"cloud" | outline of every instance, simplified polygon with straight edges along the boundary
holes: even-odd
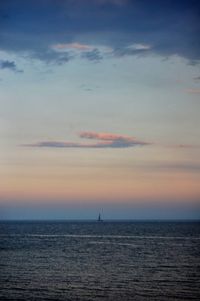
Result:
[[[71,53],[67,52],[56,53],[56,52],[51,49],[45,49],[45,50],[35,53],[37,52],[30,53],[30,58],[33,59],[38,59],[41,61],[46,63],[47,64],[51,64],[62,65],[69,62],[70,60],[74,59],[75,55]]]
[[[100,51],[96,48],[96,49],[82,53],[82,58],[88,59],[90,61],[99,61],[103,59],[103,56]]]
[[[73,42],[75,43],[70,43],[56,44],[51,47],[54,51],[63,52],[68,51],[68,52],[70,51],[74,53],[74,58],[77,54],[78,51],[79,53],[80,51],[81,55],[80,57],[86,59],[90,61],[99,61],[103,59],[103,55],[105,51],[105,53],[112,50],[109,50],[105,47],[101,47],[101,45],[99,50],[97,47],[85,44],[82,44],[78,42]]]
[[[136,44],[132,44],[125,47],[116,48],[113,52],[114,56],[119,56],[136,55],[148,53],[152,48],[152,46],[147,44],[134,43]]]
[[[197,0],[190,1],[184,0],[164,1],[154,0],[129,0],[67,0],[63,1],[53,0],[42,0],[38,1],[32,0],[0,0],[0,20],[1,24],[0,39],[1,41],[0,50],[13,53],[40,60],[49,63],[51,62],[61,64],[68,62],[72,58],[67,52],[70,51],[82,51],[86,52],[82,57],[92,61],[102,59],[103,56],[100,47],[102,46],[114,49],[113,54],[117,57],[128,55],[156,54],[165,57],[177,55],[186,59],[191,63],[195,64],[199,62],[200,58],[200,46],[199,39],[200,33],[199,20],[200,2]],[[88,45],[93,45],[93,49],[87,49]],[[54,45],[56,49],[49,49]],[[62,51],[67,53],[64,57]]]
[[[2,60],[0,60],[0,69],[7,69],[11,71],[20,73],[24,71],[18,69],[14,61]]]
[[[133,44],[127,47],[127,49],[134,50],[148,50],[152,48],[152,46],[151,45],[143,44],[139,44],[135,43],[137,44]]]
[[[128,136],[122,135],[118,135],[110,133],[106,133],[86,132],[81,132],[79,136],[82,138],[94,140],[98,140],[98,142],[92,143],[76,143],[72,142],[52,141],[42,141],[30,144],[24,144],[23,146],[29,147],[33,147],[62,148],[125,148],[137,146],[149,145],[150,143],[138,140],[136,138]]]
[[[101,46],[103,45],[97,46],[93,46],[88,44],[84,44],[77,42],[72,42],[74,43],[69,43],[57,44],[50,46],[52,47],[50,48],[59,53],[63,53],[68,52],[68,54],[71,53],[73,57],[77,57],[80,53],[80,58],[86,59],[90,61],[99,61],[103,59],[104,55],[111,54],[112,54],[113,50],[111,47]]]
[[[58,51],[64,51],[72,49],[72,50],[85,51],[92,50],[93,48],[94,47],[89,45],[78,43],[80,42],[73,42],[75,43],[70,43],[56,44],[52,46],[52,48]]]

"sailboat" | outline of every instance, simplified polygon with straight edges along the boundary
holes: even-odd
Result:
[[[102,217],[101,219],[101,215],[100,212],[97,220],[99,222],[103,222]]]

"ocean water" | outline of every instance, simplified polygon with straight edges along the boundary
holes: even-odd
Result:
[[[133,300],[143,301],[192,300],[200,300],[200,223],[196,222],[85,222],[51,222],[0,222],[0,300],[49,300],[78,301],[101,300],[123,301]]]

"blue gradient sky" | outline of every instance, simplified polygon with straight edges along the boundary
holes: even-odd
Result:
[[[199,63],[200,57],[199,26],[200,8],[199,1],[95,0],[44,0],[38,1],[12,0],[1,0],[0,5],[0,182],[0,219],[49,218],[94,218],[101,210],[106,218],[198,218],[200,214],[200,113],[200,74]]]

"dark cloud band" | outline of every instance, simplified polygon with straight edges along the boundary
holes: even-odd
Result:
[[[173,55],[177,55],[187,59],[194,64],[200,61],[200,45],[199,41],[200,31],[199,23],[200,11],[200,2],[197,0],[176,0],[172,1],[148,0],[67,0],[63,1],[51,0],[42,0],[38,1],[32,0],[0,0],[0,36],[1,44],[0,49],[9,52],[22,54],[26,54],[26,57],[36,58],[48,63],[53,62],[53,63],[64,64],[74,57],[74,50],[64,53],[52,50],[51,46],[57,44],[75,44],[82,43],[88,45],[92,44],[96,47],[92,50],[84,51],[80,57],[93,61],[100,61],[105,55],[98,46],[105,46],[113,49],[112,56],[118,57],[128,55],[144,55],[153,53],[166,57]]]

